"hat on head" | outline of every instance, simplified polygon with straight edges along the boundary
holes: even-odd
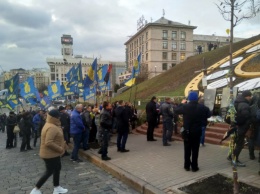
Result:
[[[10,115],[14,115],[14,112],[12,111],[9,112]]]
[[[188,96],[188,100],[191,101],[197,101],[198,100],[198,96],[197,92],[190,92]]]
[[[59,111],[65,110],[65,107],[63,106],[59,106]]]
[[[58,118],[60,117],[60,114],[58,110],[56,109],[52,109],[49,113],[49,115],[53,117]]]
[[[252,93],[248,90],[246,90],[242,92],[242,96],[245,97],[252,96]]]

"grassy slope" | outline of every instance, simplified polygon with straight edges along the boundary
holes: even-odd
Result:
[[[206,66],[208,67],[225,57],[228,56],[229,50],[229,46],[225,46],[212,51],[208,52],[188,58],[187,60],[173,68],[151,79],[145,81],[132,88],[117,96],[112,101],[122,99],[128,101],[134,101],[136,92],[136,99],[146,101],[152,97],[153,95],[158,96],[184,96],[184,90],[189,81],[195,76],[194,72],[203,68],[203,57],[205,57]],[[260,39],[260,35],[244,40],[234,44],[234,52],[239,49],[255,41]],[[131,99],[130,97],[130,93],[132,90]]]

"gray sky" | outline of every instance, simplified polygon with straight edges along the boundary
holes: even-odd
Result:
[[[46,57],[61,57],[61,49],[60,37],[64,34],[68,34],[72,35],[74,43],[73,47],[74,51],[74,55],[78,54],[82,54],[89,57],[99,57],[101,54],[102,60],[108,60],[125,61],[125,48],[124,44],[128,39],[128,37],[136,33],[137,25],[137,20],[143,15],[148,22],[157,20],[162,17],[163,9],[165,10],[165,18],[174,21],[187,24],[190,19],[191,25],[197,26],[194,34],[205,34],[210,35],[214,34],[227,36],[226,29],[229,28],[229,23],[223,19],[214,3],[218,3],[218,0],[111,0],[12,0],[0,0],[0,64],[4,71],[20,67],[27,69],[34,67],[48,67],[46,61]],[[235,36],[246,38],[251,37],[260,33],[260,17],[258,14],[254,19],[248,20],[244,20],[235,30]]]

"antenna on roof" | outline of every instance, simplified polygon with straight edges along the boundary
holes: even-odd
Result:
[[[165,10],[163,8],[163,18],[165,15]]]

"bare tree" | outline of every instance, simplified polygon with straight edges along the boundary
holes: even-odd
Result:
[[[220,0],[220,5],[216,4],[216,7],[217,5],[219,11],[225,20],[230,22],[230,48],[229,52],[230,60],[230,81],[231,97],[233,97],[232,89],[233,85],[233,78],[232,80],[233,75],[232,60],[233,48],[234,28],[238,25],[245,19],[249,19],[255,17],[260,11],[260,0]]]
[[[230,90],[230,96],[231,102],[233,99],[233,67],[232,62],[233,46],[234,28],[242,22],[242,20],[252,18],[256,16],[256,14],[260,12],[260,0],[220,0],[220,5],[216,4],[219,10],[219,11],[225,20],[230,22],[230,45],[229,54],[230,58],[229,60],[230,64],[230,68],[229,72],[230,80],[229,84]],[[239,194],[238,176],[236,163],[233,163],[232,169],[233,171],[233,178],[234,184],[233,193],[235,194]],[[235,156],[233,154],[232,161],[236,160]]]

